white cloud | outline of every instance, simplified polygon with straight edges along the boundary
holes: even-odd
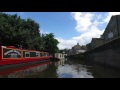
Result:
[[[120,12],[105,12],[101,13],[97,12],[72,12],[71,15],[73,19],[71,20],[75,20],[76,23],[75,30],[76,31],[81,34],[79,36],[75,36],[70,39],[66,40],[62,38],[55,38],[60,42],[58,46],[60,50],[61,49],[65,49],[66,48],[71,49],[71,47],[72,47],[78,43],[81,45],[85,45],[89,43],[90,43],[92,38],[99,38],[101,34],[102,35],[104,31],[104,30],[112,15],[116,15],[120,14]],[[43,29],[42,32],[42,33],[46,33]],[[100,28],[101,27],[103,28]]]
[[[89,32],[84,33],[79,36],[75,37],[72,38],[77,41],[77,43],[78,41],[80,45],[85,45],[90,42],[92,38],[99,38],[101,34],[102,34],[104,30],[101,31],[97,29],[97,28],[93,26],[94,27],[90,27],[93,29],[89,30]]]
[[[73,39],[67,40],[60,38],[56,38],[60,43],[58,45],[59,49],[63,49],[68,48],[69,49],[74,45],[78,42],[77,41]]]
[[[58,78],[93,78],[92,73],[87,70],[88,69],[83,66],[79,64],[77,65],[69,65],[67,64],[63,66],[59,65],[57,70],[57,74]],[[60,63],[60,62],[59,61],[59,63]]]
[[[39,29],[41,34],[48,34],[50,33],[42,29]]]
[[[92,21],[94,14],[90,13],[87,13],[75,12],[70,13],[72,14],[72,16],[75,20],[77,24],[75,28],[78,32],[84,32],[88,30],[90,28],[88,27],[92,25],[91,19]]]
[[[81,45],[85,45],[90,42],[92,38],[99,38],[101,34],[102,34],[104,30],[101,31],[96,28],[97,27],[92,26],[89,32],[84,33],[79,36],[74,37],[68,40],[67,40],[60,38],[55,38],[60,42],[58,46],[60,48],[58,49],[63,49],[67,48],[70,49],[75,45],[78,43]]]
[[[98,15],[97,19],[99,20],[102,19],[102,14]]]
[[[120,15],[120,12],[110,12],[106,14],[107,16],[104,21],[105,22],[107,22],[108,23],[112,15]]]
[[[103,14],[99,14],[99,15],[95,13],[87,12],[83,13],[85,12],[72,12],[71,14],[75,21],[76,21],[76,25],[75,30],[78,32],[80,32],[80,35],[75,37],[70,38],[72,39],[67,40],[59,38],[57,38],[60,43],[59,46],[58,44],[59,49],[69,48],[69,49],[78,43],[81,45],[85,45],[89,43],[90,43],[92,38],[99,38],[101,34],[102,36],[103,32],[105,31],[99,28],[100,25],[104,25],[106,23],[105,19],[109,17],[107,15],[106,18]]]

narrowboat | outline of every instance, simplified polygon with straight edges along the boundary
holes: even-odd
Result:
[[[29,50],[13,47],[15,46],[1,46],[0,49],[0,65],[15,64],[19,63],[30,62],[40,60],[50,60],[50,56],[51,57],[48,52],[38,51],[33,50]]]

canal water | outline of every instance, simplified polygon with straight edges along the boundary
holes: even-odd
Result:
[[[111,68],[105,67],[98,65],[95,64],[93,65],[89,63],[83,62],[85,61],[75,60],[70,60],[64,59],[66,60],[52,61],[40,62],[34,63],[27,65],[23,64],[25,65],[19,66],[21,65],[17,66],[12,66],[12,68],[2,67],[0,65],[0,78],[120,78],[120,71],[118,70],[116,70]]]

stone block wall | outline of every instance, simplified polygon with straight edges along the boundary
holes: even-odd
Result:
[[[91,50],[85,53],[84,52],[85,58],[86,60],[91,62],[98,63],[102,65],[104,65],[114,67],[120,69],[120,38],[116,39],[112,41],[101,46]]]
[[[117,20],[118,22],[117,16],[112,16],[106,28],[104,33],[103,34],[104,38],[104,42],[107,42],[112,40],[118,37],[118,26],[117,28],[118,24]]]

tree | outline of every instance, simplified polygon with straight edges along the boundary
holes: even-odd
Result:
[[[29,18],[27,20],[19,18],[21,17],[16,14],[14,15],[9,15],[4,13],[0,13],[0,45],[11,46],[11,45],[13,46],[26,48],[27,49],[40,50],[41,43],[40,41],[41,39],[39,31],[39,24],[37,23],[33,20]]]
[[[48,34],[43,35],[42,40],[43,40],[44,50],[50,52],[48,53],[53,54],[59,52],[59,50],[57,46],[59,44],[58,40],[54,38],[54,34],[52,33]]]
[[[27,19],[21,19],[21,17],[16,14],[14,15],[9,15],[4,13],[0,13],[0,45],[5,46],[12,46],[26,48],[24,49],[40,50],[48,51],[51,54],[55,54],[53,53],[59,52],[59,50],[57,46],[59,42],[57,41],[59,40],[55,39],[53,33],[47,34],[42,34],[41,36],[40,32],[39,28],[40,28],[39,24],[37,23],[33,20],[29,18]]]

